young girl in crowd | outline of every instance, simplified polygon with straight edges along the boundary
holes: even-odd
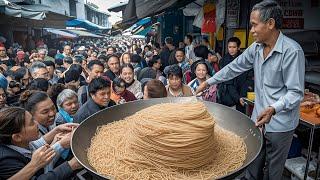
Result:
[[[134,79],[134,69],[132,65],[130,64],[123,64],[120,70],[120,77],[125,81],[125,85],[127,90],[134,94],[137,99],[141,99],[143,96],[141,85],[141,83],[137,80]]]

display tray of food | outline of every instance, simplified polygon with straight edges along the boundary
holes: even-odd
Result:
[[[319,95],[313,93],[308,91],[306,91],[304,97],[304,98],[300,106],[300,119],[301,119],[315,125],[319,125],[320,123],[320,100]]]

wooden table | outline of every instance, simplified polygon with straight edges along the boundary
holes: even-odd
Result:
[[[303,125],[308,128],[310,128],[309,140],[308,147],[308,151],[307,158],[306,167],[303,180],[304,179],[305,180],[307,179],[308,171],[311,155],[313,143],[314,136],[314,132],[315,130],[320,128],[320,118],[319,120],[309,119],[311,120],[305,119],[304,120],[301,116],[300,119],[299,124]],[[246,106],[246,114],[250,117],[252,113],[252,110],[251,110],[254,105],[254,101],[244,98],[244,99]],[[318,159],[316,171],[316,176],[315,178],[316,180],[320,172],[318,171],[320,170],[319,165],[320,157],[319,159],[320,153],[320,148],[319,146]]]

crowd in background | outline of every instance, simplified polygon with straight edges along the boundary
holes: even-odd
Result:
[[[175,46],[172,37],[166,37],[164,45],[154,42],[147,43],[142,40],[135,40],[124,38],[118,38],[59,41],[52,47],[48,47],[44,42],[38,43],[35,49],[27,50],[18,45],[11,47],[0,46],[0,148],[3,153],[0,156],[0,179],[12,177],[29,179],[35,177],[49,179],[62,179],[70,177],[81,167],[70,151],[70,140],[74,129],[89,116],[105,108],[131,101],[154,98],[194,96],[198,86],[236,58],[240,53],[240,40],[235,37],[228,39],[228,53],[222,56],[218,53],[211,50],[208,39],[204,37],[201,44],[194,43],[192,35],[186,35],[184,41]],[[244,112],[244,99],[249,91],[253,91],[253,72],[249,71],[236,78],[218,85],[212,86],[198,96],[207,101],[217,102]]]

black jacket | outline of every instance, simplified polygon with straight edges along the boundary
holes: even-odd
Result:
[[[32,160],[24,156],[18,152],[10,148],[5,145],[1,144],[0,147],[0,179],[7,179],[19,172],[22,169]],[[37,179],[41,180],[45,180],[70,179],[70,176],[74,174],[71,168],[68,163],[69,162],[64,162],[64,163],[55,168],[51,171],[44,174],[44,173],[43,169],[41,169],[34,175]]]
[[[236,89],[240,96],[241,97],[247,97],[247,92],[253,92],[254,90],[254,73],[253,69],[250,70],[243,73],[237,77],[235,79],[235,85]],[[238,103],[236,106],[236,108],[237,110],[242,112],[245,113],[245,107],[242,106]]]
[[[160,69],[161,71],[165,70],[163,69],[171,64],[169,64],[169,59],[172,52],[173,54],[174,50],[169,50],[169,48],[168,47],[164,47],[162,51],[161,51],[159,55],[160,57],[161,63],[162,65]]]
[[[238,91],[237,90],[235,83],[235,79],[233,79],[219,84],[218,89],[218,102],[222,104],[230,107],[235,105],[239,103],[239,100],[241,97]],[[239,54],[238,54],[234,57],[233,57],[228,53],[222,58],[219,65],[221,70],[223,68],[226,66],[236,58]]]
[[[81,107],[75,115],[74,118],[74,122],[76,123],[80,123],[90,116],[99,111],[108,107],[110,107],[116,105],[116,103],[112,100],[111,99],[107,107],[102,107],[97,104],[91,98],[82,106]]]
[[[116,73],[115,75],[110,69],[108,70],[103,74],[106,76],[112,81],[117,77]]]

